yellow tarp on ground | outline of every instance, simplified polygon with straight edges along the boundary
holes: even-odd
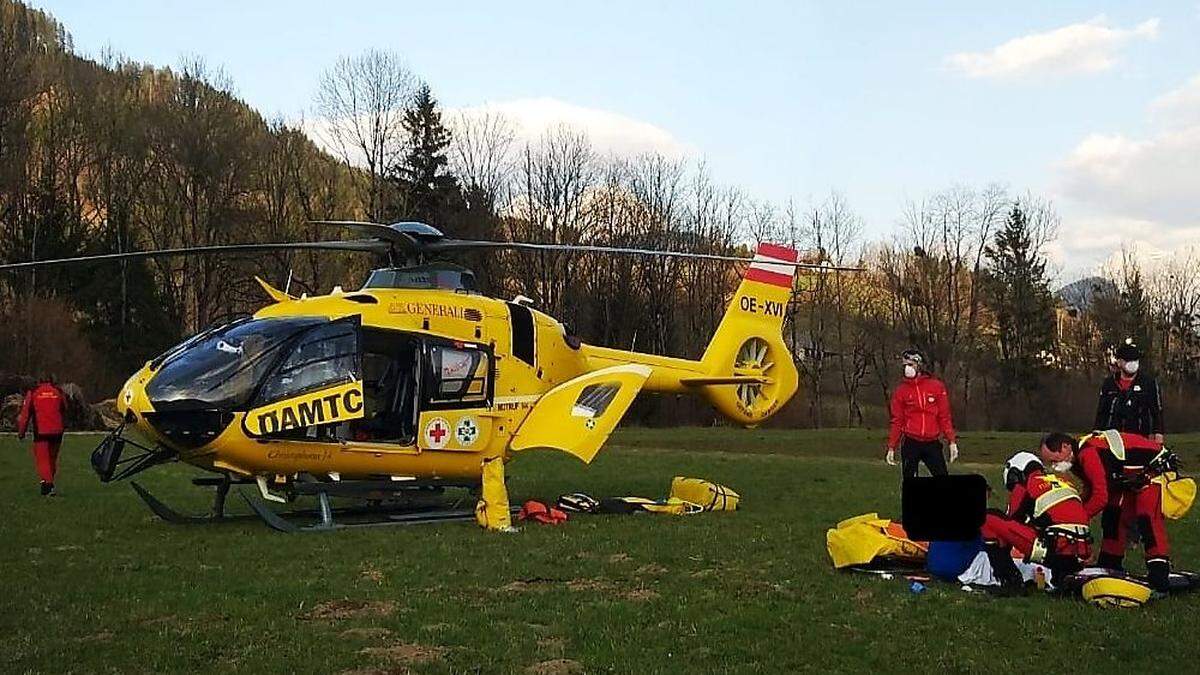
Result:
[[[879,557],[887,557],[908,561],[920,561],[926,559],[927,544],[910,540],[900,524],[879,517],[877,513],[868,513],[842,521],[834,528],[827,531],[827,548],[836,569],[869,563]]]

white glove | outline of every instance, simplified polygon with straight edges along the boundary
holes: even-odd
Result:
[[[954,463],[957,459],[959,455],[959,451],[957,443],[949,443],[949,462]]]
[[[892,466],[896,466],[895,455],[895,450],[892,448],[888,448],[886,454],[885,460],[888,465]]]

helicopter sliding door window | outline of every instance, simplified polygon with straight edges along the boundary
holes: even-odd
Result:
[[[493,391],[492,368],[492,356],[490,350],[481,346],[458,343],[429,343],[426,348],[426,375],[424,379],[426,407],[430,409],[445,408],[484,407],[490,405]]]
[[[259,405],[282,400],[330,386],[360,379],[359,338],[359,326],[357,318],[338,320],[312,328],[300,335],[293,344],[290,352],[263,382],[257,398]]]

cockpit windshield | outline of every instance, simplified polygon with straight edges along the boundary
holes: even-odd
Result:
[[[161,369],[147,385],[147,394],[157,410],[185,407],[199,407],[223,409],[234,409],[245,405],[266,373],[276,360],[281,348],[300,332],[328,321],[317,317],[289,317],[238,321],[200,336],[169,353]]]

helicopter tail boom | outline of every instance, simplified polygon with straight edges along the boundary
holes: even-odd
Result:
[[[762,244],[732,298],[726,312],[701,360],[697,361],[583,344],[582,350],[592,371],[627,364],[647,365],[650,371],[642,390],[664,393],[700,393],[725,417],[744,426],[755,426],[772,415],[795,394],[798,386],[798,375],[791,353],[782,337],[782,328],[791,294],[797,256],[795,250],[769,244]]]
[[[791,248],[761,243],[752,263],[747,269],[701,361],[704,374],[684,383],[700,387],[703,394],[725,417],[746,426],[754,426],[771,416],[796,393],[798,385],[798,375],[791,353],[782,337],[782,330],[796,269],[797,252]]]

